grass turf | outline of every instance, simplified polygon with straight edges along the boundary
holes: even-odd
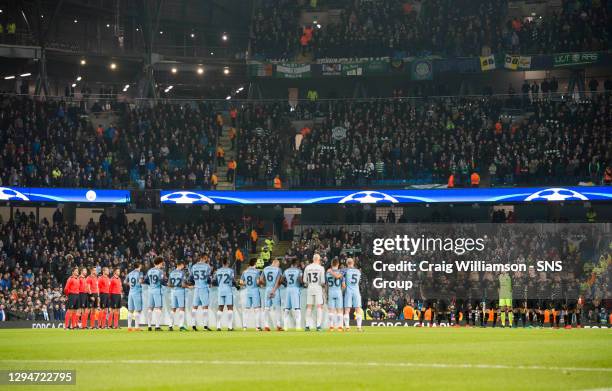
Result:
[[[414,389],[541,390],[592,389],[612,386],[612,334],[610,329],[580,329],[576,330],[530,329],[378,328],[369,327],[364,333],[296,332],[180,332],[151,332],[129,333],[125,330],[66,331],[61,329],[38,330],[0,330],[0,369],[75,369],[77,373],[77,387],[65,386],[61,389],[108,390],[130,389],[139,390],[197,390],[204,389],[227,390],[237,389],[246,390],[399,390]],[[49,388],[40,386],[22,386],[20,390]]]

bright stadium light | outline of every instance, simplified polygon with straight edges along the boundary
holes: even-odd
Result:
[[[13,75],[8,76],[4,77],[5,80],[15,79],[15,76]]]
[[[230,98],[232,97],[228,95],[225,99],[228,100],[232,99]]]
[[[316,24],[316,27],[319,29],[321,29],[322,25],[321,27],[321,24]]]
[[[229,67],[224,67],[223,72],[226,76],[227,75],[230,73]]]
[[[115,70],[117,66],[116,63],[112,62],[110,65],[110,68],[113,70]]]
[[[125,92],[129,89],[130,85],[128,84],[126,84],[123,89],[123,92]]]
[[[74,83],[70,86],[73,88],[74,88],[78,85],[75,83]]]
[[[78,21],[77,19],[73,19],[75,20],[73,21],[75,24],[79,22]]]
[[[226,33],[223,33],[221,38],[222,38],[223,41],[228,41],[229,37]]]
[[[204,69],[202,67],[198,67],[197,70],[197,74],[202,75],[204,73]]]
[[[237,92],[240,92],[244,90],[244,87],[239,87],[241,88],[238,88]]]
[[[163,35],[163,31],[161,29],[159,33],[161,35]]]
[[[106,26],[108,28],[110,28],[110,24],[107,23]]]
[[[175,74],[177,73],[177,68],[175,67],[174,66],[171,70],[172,73]]]
[[[214,54],[214,52],[210,52],[210,55],[213,56]]]
[[[31,73],[24,73],[19,75],[21,76],[19,77],[23,77],[21,78],[31,76]]]
[[[80,61],[80,65],[86,65],[86,60],[85,59],[81,59]]]
[[[79,75],[76,79],[77,82],[82,80],[82,77],[80,76]]]
[[[195,34],[193,33],[191,33],[190,36],[191,38],[195,38]]]

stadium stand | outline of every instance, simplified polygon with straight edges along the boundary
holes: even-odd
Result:
[[[506,51],[518,54],[532,54],[595,50],[608,50],[610,41],[610,31],[606,28],[610,23],[609,9],[601,2],[564,2],[560,10],[549,15],[528,18],[508,17],[508,1],[457,1],[435,0],[407,2],[397,0],[389,1],[377,1],[361,0],[339,6],[339,17],[325,25],[315,21],[305,21],[297,17],[300,9],[299,3],[283,1],[265,1],[253,22],[252,48],[255,53],[270,59],[290,58],[301,55],[309,55],[318,58],[351,58],[409,56],[434,54],[449,57],[479,56]],[[336,10],[333,5],[328,8]]]

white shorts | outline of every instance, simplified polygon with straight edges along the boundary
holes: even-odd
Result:
[[[306,304],[309,305],[322,305],[323,303],[323,296],[322,292],[315,292],[313,293],[307,292]]]

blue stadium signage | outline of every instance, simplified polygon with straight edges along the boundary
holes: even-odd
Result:
[[[401,190],[396,189],[378,190],[299,190],[219,191],[179,190],[161,191],[161,204],[295,204],[374,204],[431,203],[499,203],[506,202],[510,203],[580,201],[612,201],[612,187],[585,187],[487,188],[437,189]]]
[[[0,201],[33,202],[49,202],[72,203],[100,203],[125,204],[130,202],[130,192],[126,190],[77,189],[53,188],[31,188],[9,187],[0,187]]]

